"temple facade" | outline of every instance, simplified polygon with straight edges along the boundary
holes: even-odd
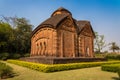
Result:
[[[58,9],[52,13],[51,17],[46,20],[43,22],[37,27],[33,30],[31,40],[31,56],[35,56],[50,57],[94,57],[94,50],[93,41],[95,37],[95,35],[91,25],[89,21],[83,20],[77,20],[73,18],[71,12],[64,8],[60,8]]]

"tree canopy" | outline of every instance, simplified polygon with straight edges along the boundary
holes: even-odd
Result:
[[[99,35],[98,32],[95,32],[95,35],[96,37],[94,41],[94,46],[95,52],[100,53],[101,53],[101,51],[105,46],[106,48],[105,40],[104,39],[104,35]]]
[[[21,53],[19,54],[25,53],[29,53],[30,51],[30,40],[32,29],[33,26],[32,26],[26,18],[10,17],[4,17],[3,20],[0,21],[0,53],[4,52],[13,53]]]
[[[8,23],[0,22],[0,52],[4,52],[5,50],[5,52],[10,50],[6,49],[9,48],[9,44],[11,43],[13,34],[12,33],[12,29],[10,25]]]
[[[116,50],[120,50],[119,46],[114,42],[112,42],[110,43],[111,47],[110,45],[110,51],[111,49],[114,53],[115,51]]]

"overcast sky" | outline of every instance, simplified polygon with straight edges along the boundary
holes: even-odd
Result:
[[[91,22],[92,26],[94,31],[98,32],[100,34],[105,36],[105,39],[107,43],[114,41],[120,46],[120,0],[0,0],[0,19],[2,14],[2,16],[11,17],[15,16],[20,17],[24,17],[29,20],[31,24],[35,26],[34,28],[36,27],[42,22],[51,16],[52,12],[53,12],[60,7],[63,7],[69,10],[72,14],[73,18],[74,18],[78,20],[87,20]]]

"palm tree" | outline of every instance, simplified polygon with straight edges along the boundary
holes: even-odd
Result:
[[[109,44],[111,44],[110,51],[111,49],[114,53],[115,51],[116,50],[120,50],[119,46],[115,44],[117,43],[113,42]]]

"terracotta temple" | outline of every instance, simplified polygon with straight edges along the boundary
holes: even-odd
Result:
[[[60,57],[58,58],[67,57],[73,58],[78,57],[94,57],[94,50],[93,41],[95,37],[95,36],[94,32],[90,23],[90,21],[82,20],[77,20],[72,17],[72,13],[66,9],[64,8],[60,8],[58,9],[52,13],[52,15],[48,19],[43,22],[37,27],[36,27],[32,33],[31,42],[31,57],[37,56],[44,57]]]

